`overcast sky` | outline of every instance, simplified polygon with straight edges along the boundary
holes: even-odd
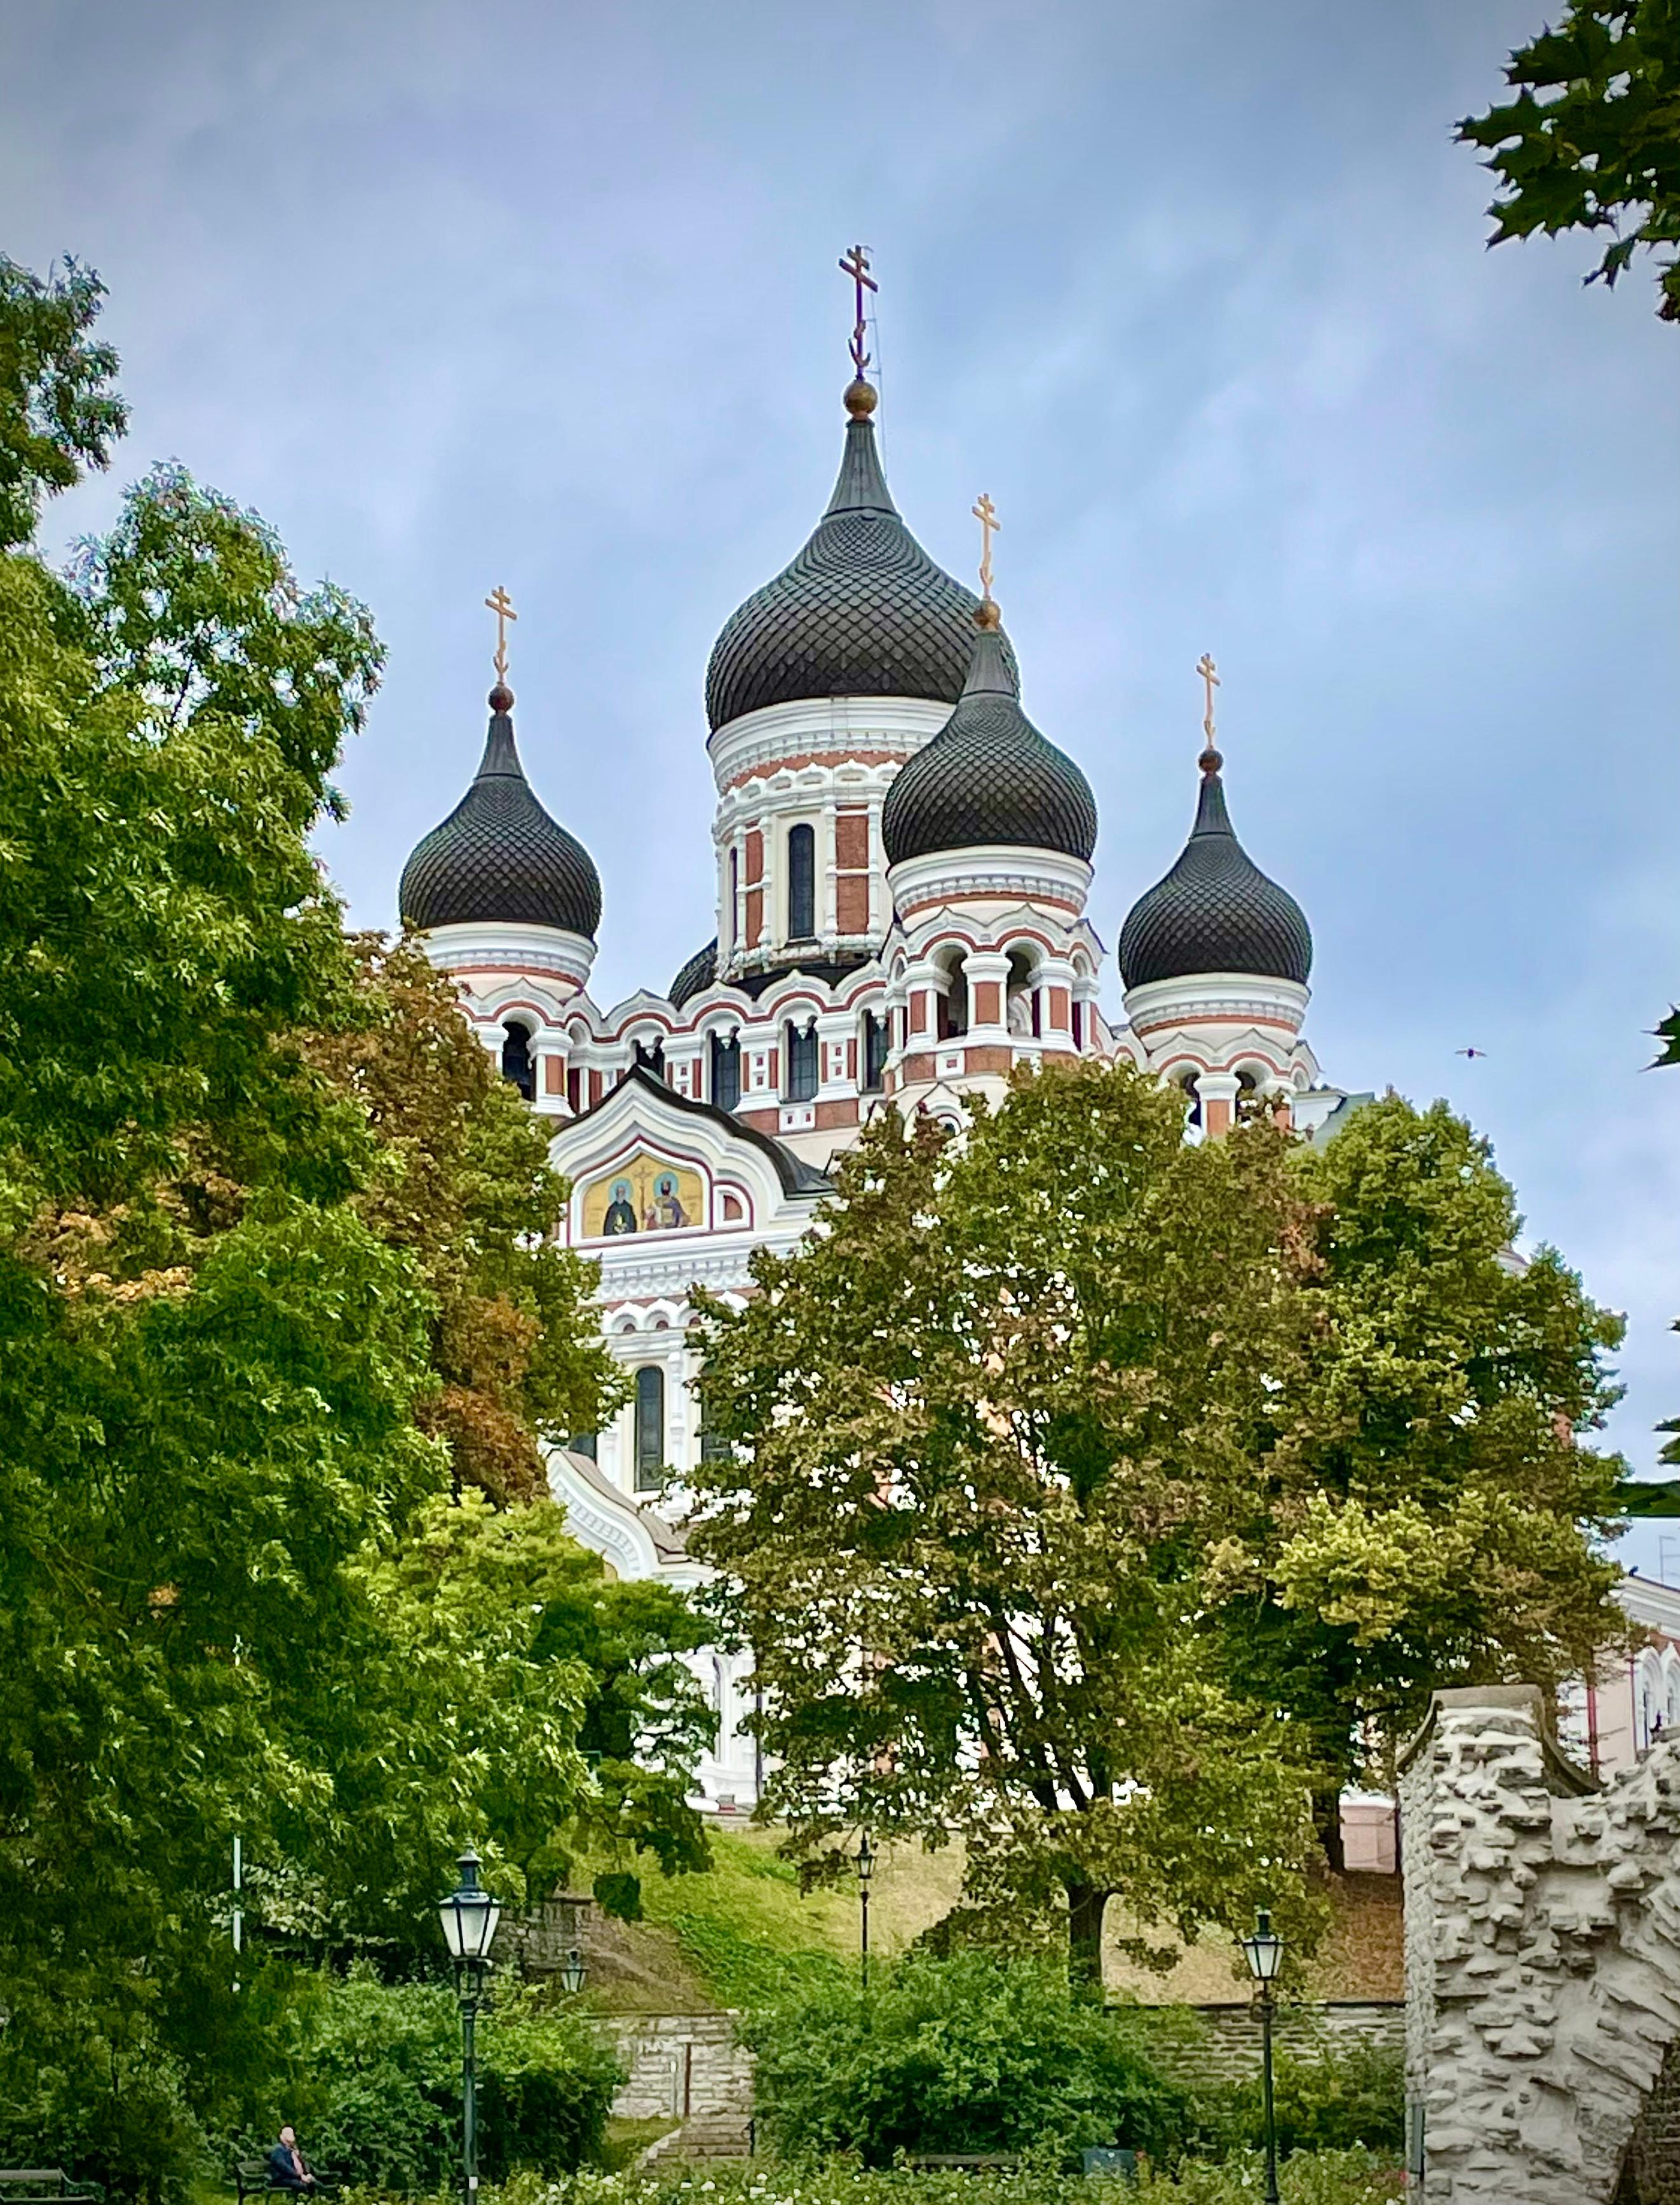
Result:
[[[52,540],[105,524],[122,477],[170,456],[275,523],[306,579],[329,575],[369,602],[390,651],[386,683],[341,776],[353,811],[323,846],[359,924],[390,924],[405,853],[458,799],[482,745],[493,584],[512,591],[519,734],[538,793],[594,853],[606,889],[597,1000],[664,984],[713,927],[703,675],[710,641],[734,604],[793,556],[825,502],[839,455],[850,297],[835,259],[856,239],[876,254],[882,436],[896,500],[933,556],[969,577],[979,490],[1000,508],[996,582],[1035,721],[1085,767],[1102,811],[1093,921],[1111,947],[1127,906],[1178,854],[1193,810],[1202,650],[1219,659],[1230,800],[1250,853],[1303,901],[1317,941],[1309,1034],[1332,1082],[1452,1099],[1487,1133],[1520,1192],[1530,1240],[1553,1240],[1631,1324],[1618,1441],[1649,1468],[1657,1418],[1680,1412],[1680,1073],[1645,1076],[1649,1028],[1680,988],[1675,715],[1680,333],[1656,321],[1645,266],[1606,296],[1580,242],[1484,249],[1488,180],[1450,126],[1496,93],[1503,56],[1540,24],[1543,0],[919,0],[579,5],[573,0],[274,0],[260,9],[215,0],[0,0],[0,249],[38,267],[68,252],[100,270],[134,422],[118,473],[62,502]]]

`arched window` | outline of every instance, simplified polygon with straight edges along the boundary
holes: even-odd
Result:
[[[526,1029],[517,1021],[508,1020],[504,1026],[504,1041],[501,1054],[501,1068],[503,1078],[514,1085],[525,1100],[532,1101],[535,1096],[535,1066],[530,1046],[531,1037]]]
[[[740,1100],[740,1043],[738,1033],[727,1037],[714,1031],[710,1037],[710,1099],[716,1108],[733,1111]]]
[[[814,1025],[801,1032],[790,1020],[785,1027],[785,1054],[787,1067],[785,1099],[790,1102],[809,1101],[815,1097],[819,1082],[818,1055],[820,1043]]]
[[[787,841],[787,883],[788,940],[803,941],[815,936],[815,834],[811,825],[801,823],[790,829]]]
[[[665,1376],[657,1365],[643,1365],[636,1374],[634,1409],[636,1488],[638,1491],[656,1490],[662,1482],[665,1454]]]
[[[881,1092],[884,1083],[884,1073],[888,1050],[888,1027],[887,1019],[867,1011],[864,1016],[864,1070],[863,1088],[865,1092]]]

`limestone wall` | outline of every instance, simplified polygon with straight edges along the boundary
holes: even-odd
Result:
[[[1426,2164],[1421,2195],[1436,2205],[1640,2205],[1665,2196],[1663,2120],[1645,2118],[1637,2151],[1630,2146],[1648,2101],[1655,2113],[1666,2094],[1655,2092],[1671,2042],[1680,2036],[1680,1745],[1664,1740],[1603,1791],[1559,1755],[1550,1737],[1546,1704],[1533,1687],[1441,1692],[1405,1766],[1402,1787],[1408,1978],[1408,2095],[1422,2110]]]

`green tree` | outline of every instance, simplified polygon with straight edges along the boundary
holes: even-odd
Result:
[[[1262,1899],[1298,1906],[1308,1779],[1273,1708],[1230,1691],[1205,1620],[1204,1550],[1241,1513],[1277,1442],[1279,1377],[1300,1354],[1301,1299],[1294,1273],[1308,1235],[1277,1129],[1257,1123],[1228,1142],[1187,1146],[1178,1099],[1120,1065],[1024,1078],[954,1146],[929,1121],[882,1114],[845,1160],[821,1227],[794,1255],[754,1257],[755,1297],[739,1312],[703,1299],[706,1423],[733,1447],[700,1469],[695,1548],[722,1572],[728,1616],[756,1649],[770,1810],[789,1819],[794,1845],[833,1868],[832,1840],[848,1822],[938,1843],[956,1828],[967,1838],[970,1899],[1000,1920],[1066,1904],[1077,1965],[1094,1973],[1107,1896],[1119,1891],[1141,1920],[1234,1926]]]
[[[599,1798],[579,1736],[595,1708],[647,1703],[685,1737],[654,1652],[660,1618],[607,1676],[537,1647],[531,1611],[498,1605],[477,1501],[437,1531],[451,1488],[530,1492],[537,1434],[567,1425],[609,1385],[581,1265],[543,1241],[565,1187],[413,953],[353,950],[307,836],[341,807],[329,778],[376,680],[381,654],[367,613],[335,589],[302,590],[264,524],[170,467],[130,491],[115,531],[60,576],[23,538],[43,497],[104,458],[122,419],[109,352],[90,341],[95,279],[45,284],[0,270],[0,496],[16,526],[0,564],[0,1970],[6,2072],[30,2087],[0,2123],[18,2159],[92,2152],[116,2185],[162,2196],[185,2180],[192,2132],[278,2059],[289,2012],[279,1964],[250,1952],[236,1994],[226,1888],[236,1834],[252,1868],[249,1925],[306,1937],[430,1939],[431,1903],[464,1837],[513,1855]],[[448,1550],[434,1589],[450,1629],[435,1631],[399,1564],[417,1538]],[[499,1453],[461,1438],[475,1415],[511,1434]],[[605,1574],[570,1550],[573,1606]]]
[[[1587,279],[1613,285],[1641,248],[1659,253],[1659,316],[1680,320],[1680,0],[1566,0],[1562,20],[1512,53],[1505,71],[1515,96],[1457,125],[1458,140],[1486,150],[1501,188],[1490,211],[1496,225],[1491,243],[1544,233],[1612,231],[1613,239]]]
[[[1602,1547],[1616,1517],[1619,1460],[1589,1444],[1618,1395],[1604,1362],[1622,1336],[1621,1320],[1594,1305],[1552,1249],[1518,1260],[1516,1198],[1481,1140],[1440,1102],[1422,1113],[1392,1094],[1364,1108],[1329,1144],[1297,1150],[1294,1170],[1315,1215],[1308,1355],[1297,1369],[1294,1446],[1277,1455],[1261,1507],[1219,1558],[1214,1582],[1225,1600],[1229,1660],[1246,1689],[1273,1697],[1312,1734],[1322,1840],[1338,1862],[1336,1796],[1364,1772],[1387,1776],[1395,1747],[1423,1716],[1437,1687],[1519,1679],[1556,1687],[1625,1639],[1625,1623],[1610,1593],[1619,1573]]]

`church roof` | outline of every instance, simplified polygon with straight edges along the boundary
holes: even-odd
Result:
[[[889,865],[937,851],[1005,844],[1053,851],[1089,861],[1095,846],[1099,822],[1092,791],[1079,767],[1034,728],[1019,704],[1016,666],[989,600],[977,631],[971,630],[971,663],[963,692],[945,728],[900,769],[887,790],[882,817],[882,839]]]
[[[667,997],[674,1007],[681,1008],[694,996],[710,985],[716,977],[717,963],[717,942],[715,936],[685,962],[670,984]]]
[[[1312,942],[1306,918],[1291,895],[1255,866],[1234,835],[1226,808],[1217,751],[1203,753],[1203,772],[1195,824],[1184,850],[1171,871],[1134,904],[1121,932],[1117,957],[1126,988],[1200,973],[1250,973],[1305,984],[1312,965]]]
[[[835,490],[821,521],[798,555],[782,572],[747,598],[727,620],[711,653],[707,681],[708,717],[713,729],[757,709],[781,703],[844,695],[879,695],[954,702],[963,687],[977,599],[932,561],[905,526],[886,484],[870,418],[875,393],[860,381],[846,395],[852,413]]]
[[[456,808],[416,846],[403,869],[398,898],[403,924],[420,931],[462,924],[530,924],[594,938],[601,914],[601,886],[596,866],[585,847],[543,807],[528,783],[519,758],[511,716],[512,692],[500,684],[490,693],[492,716],[478,772]]]
[[[568,1122],[568,1128],[581,1126],[608,1108],[628,1086],[638,1085],[676,1114],[709,1121],[727,1129],[731,1136],[759,1150],[772,1163],[785,1194],[791,1196],[820,1196],[833,1192],[834,1183],[822,1170],[804,1161],[779,1140],[710,1102],[680,1094],[644,1064],[633,1064],[596,1103]]]

